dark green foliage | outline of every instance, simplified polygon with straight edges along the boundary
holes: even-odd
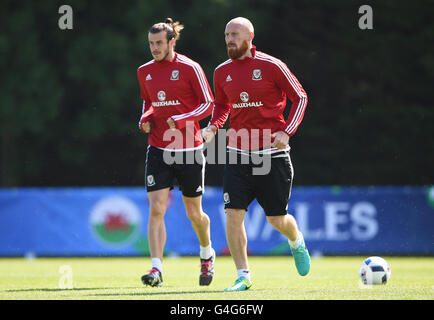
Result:
[[[433,134],[434,112],[432,88],[434,77],[434,7],[432,1],[377,1],[370,3],[359,1],[219,0],[159,1],[70,1],[74,14],[74,30],[60,30],[58,25],[60,1],[4,1],[0,5],[0,186],[119,185],[141,185],[143,181],[146,138],[138,129],[141,102],[136,75],[136,68],[151,59],[147,42],[147,31],[152,24],[171,17],[186,25],[176,50],[201,63],[211,86],[214,68],[226,58],[223,33],[227,21],[236,16],[246,16],[256,26],[254,43],[260,50],[284,60],[308,92],[309,102],[302,125],[291,141],[296,185],[336,184],[357,185],[386,184],[432,184],[434,180],[433,166],[434,160]],[[374,15],[374,30],[358,29],[358,8],[364,4],[371,4]],[[207,166],[207,184],[220,184],[221,166]]]

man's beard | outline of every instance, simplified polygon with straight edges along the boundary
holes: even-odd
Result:
[[[227,53],[229,57],[229,58],[234,60],[239,58],[241,57],[247,52],[248,48],[248,42],[244,40],[239,48],[235,47],[230,47],[230,49],[227,45]]]
[[[154,59],[159,62],[160,62],[164,60],[165,60],[169,53],[169,49],[168,47],[165,53],[164,51],[164,55],[163,58],[162,58],[159,60],[155,59],[155,56]]]

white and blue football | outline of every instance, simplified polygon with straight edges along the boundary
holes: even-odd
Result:
[[[361,263],[359,271],[359,275],[362,283],[366,285],[377,285],[381,284],[385,285],[389,280],[391,276],[391,270],[390,266],[385,259],[377,256],[373,256],[366,259]]]

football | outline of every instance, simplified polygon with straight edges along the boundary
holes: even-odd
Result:
[[[385,259],[377,256],[373,256],[366,259],[360,264],[359,274],[361,281],[364,285],[377,285],[381,284],[385,285],[389,280],[391,276],[391,270],[390,266]]]

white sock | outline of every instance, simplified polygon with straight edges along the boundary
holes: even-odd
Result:
[[[161,273],[162,271],[162,260],[159,258],[153,258],[151,259],[152,263],[152,268],[157,268]]]
[[[245,278],[249,281],[250,281],[250,273],[249,269],[237,269],[238,278],[242,277],[241,276]]]
[[[301,232],[299,230],[297,238],[295,241],[290,241],[292,240],[288,239],[288,242],[291,248],[295,249],[299,247],[303,242],[303,236]]]
[[[211,244],[211,241],[210,244],[207,246],[206,247],[200,246],[200,258],[203,259],[208,259],[212,256],[213,252]]]

